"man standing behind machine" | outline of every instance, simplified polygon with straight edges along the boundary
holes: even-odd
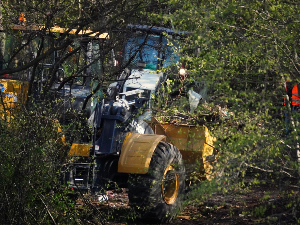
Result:
[[[293,86],[292,82],[287,81],[285,84],[286,92],[287,96],[284,101],[284,105],[288,104],[288,108],[290,106],[291,111],[289,110],[285,110],[284,114],[286,126],[286,135],[289,135],[291,131],[292,131],[290,122],[296,122],[291,118],[295,118],[298,122],[300,118],[298,113],[300,112],[300,101],[298,89],[298,84],[297,84]],[[299,124],[295,124],[292,126],[296,128],[298,125]],[[291,112],[291,115],[288,114],[290,114],[289,111]]]

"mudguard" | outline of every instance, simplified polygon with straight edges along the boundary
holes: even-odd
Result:
[[[160,141],[165,141],[165,135],[144,134],[132,133],[128,133],[126,136],[122,146],[121,153],[118,164],[118,172],[122,173],[126,173],[145,174],[148,172],[150,162],[154,151],[156,147]]]

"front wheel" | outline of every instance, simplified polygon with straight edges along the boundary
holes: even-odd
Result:
[[[181,155],[178,149],[172,145],[161,141],[157,146],[153,154],[149,167],[148,174],[131,174],[129,178],[129,202],[141,215],[143,220],[154,223],[164,223],[169,221],[176,216],[180,209],[184,198],[185,188],[185,169]]]

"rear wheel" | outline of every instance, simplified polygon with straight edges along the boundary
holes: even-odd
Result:
[[[154,152],[149,166],[149,170],[147,174],[132,174],[129,178],[129,199],[130,205],[134,207],[141,215],[143,220],[154,223],[164,223],[169,221],[176,216],[181,207],[183,201],[185,190],[185,170],[181,154],[176,147],[168,143],[160,142]]]

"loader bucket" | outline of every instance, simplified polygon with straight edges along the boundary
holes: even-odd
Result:
[[[155,134],[165,135],[168,142],[174,145],[179,149],[184,160],[187,174],[188,178],[192,174],[196,174],[198,178],[202,180],[206,179],[210,180],[214,177],[212,171],[213,167],[210,159],[212,158],[214,151],[213,145],[214,139],[209,133],[207,127],[203,126],[185,125],[178,125],[167,123],[161,123],[156,119],[152,117],[150,124]]]

